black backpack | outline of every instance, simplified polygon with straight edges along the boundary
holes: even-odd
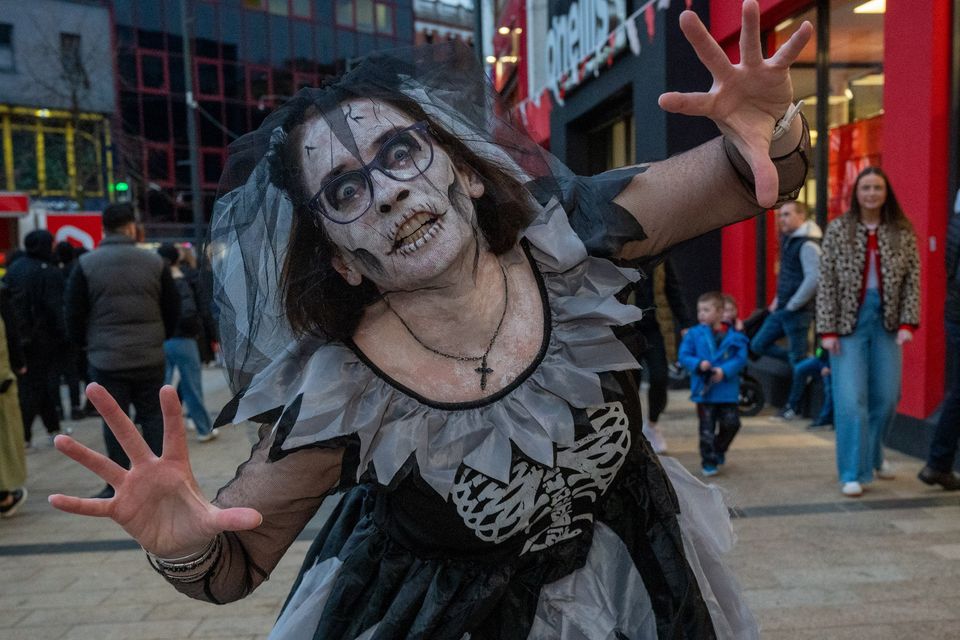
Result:
[[[197,302],[197,292],[193,283],[186,277],[174,278],[175,284],[180,297],[180,313],[178,325],[178,334],[185,335],[195,336],[199,332],[200,324],[199,310]]]

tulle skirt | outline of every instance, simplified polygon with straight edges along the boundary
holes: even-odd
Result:
[[[535,583],[508,566],[482,566],[413,557],[409,552],[391,548],[361,503],[348,495],[314,546],[269,639],[274,640],[334,639],[377,640],[408,638],[467,640],[650,640],[658,638],[658,622],[653,601],[660,596],[648,588],[626,543],[615,531],[616,527],[597,520],[585,559],[577,569],[540,586],[533,617],[525,623],[511,602],[517,582],[529,581],[518,590],[529,591]],[[744,601],[738,582],[721,560],[735,543],[727,507],[719,488],[696,480],[675,459],[664,457],[659,460],[675,490],[680,506],[679,527],[684,558],[695,579],[710,618],[701,637],[715,637],[721,640],[752,640],[760,637],[757,625]],[[564,563],[563,551],[557,550],[557,564]],[[675,637],[693,637],[689,632]]]

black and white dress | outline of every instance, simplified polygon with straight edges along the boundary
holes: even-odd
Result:
[[[252,456],[215,500],[220,505],[257,507],[265,514],[264,526],[253,532],[224,534],[223,557],[201,582],[176,587],[194,596],[218,602],[242,596],[264,578],[324,498],[310,492],[311,454],[328,447],[345,448],[340,503],[312,547],[270,638],[297,639],[603,640],[757,638],[757,628],[733,578],[719,558],[734,542],[728,513],[718,489],[700,484],[673,459],[656,457],[640,433],[641,417],[637,391],[626,372],[638,365],[610,328],[639,320],[640,309],[619,303],[613,295],[640,275],[588,254],[575,211],[552,199],[524,234],[516,259],[528,260],[540,286],[545,334],[537,359],[508,387],[478,402],[440,404],[418,395],[381,373],[354,345],[299,341],[259,375],[225,412],[232,421],[267,420]]]

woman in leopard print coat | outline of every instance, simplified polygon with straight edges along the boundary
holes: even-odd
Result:
[[[843,495],[854,497],[863,494],[862,484],[872,480],[874,473],[881,479],[894,477],[883,457],[882,442],[893,420],[901,389],[901,346],[910,339],[919,322],[919,259],[916,239],[912,226],[900,207],[887,177],[878,167],[867,167],[856,179],[850,211],[828,224],[822,247],[821,276],[817,297],[817,323],[824,347],[830,352],[837,441],[837,464]]]

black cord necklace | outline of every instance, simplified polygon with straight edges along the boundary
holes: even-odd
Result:
[[[426,344],[421,340],[406,322],[392,307],[386,297],[382,298],[388,307],[395,315],[406,330],[420,346],[434,354],[449,359],[462,362],[479,362],[480,366],[473,370],[480,375],[480,389],[485,391],[488,374],[493,373],[493,369],[488,366],[488,356],[501,330],[506,314],[508,303],[509,291],[508,280],[504,269],[498,260],[498,265],[502,273],[504,289],[504,301],[502,313],[494,332],[483,354],[478,356],[469,356],[445,353]]]

